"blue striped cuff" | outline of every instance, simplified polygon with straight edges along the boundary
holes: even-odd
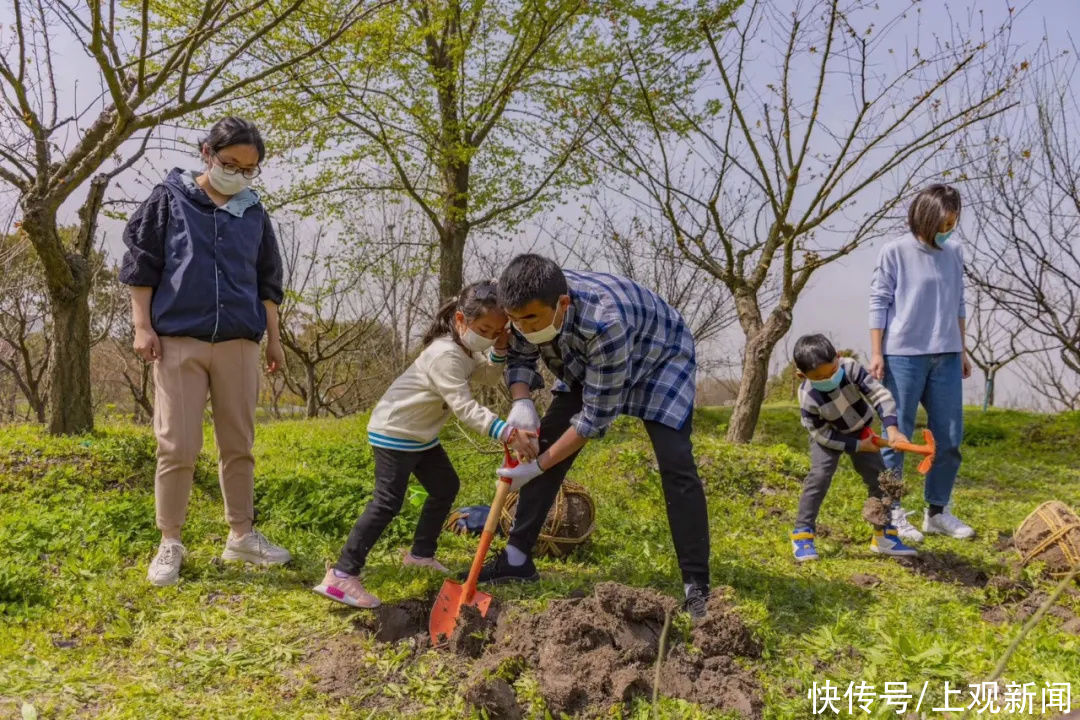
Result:
[[[493,363],[498,364],[504,364],[506,361],[506,355],[498,355],[493,349],[489,354],[489,358]]]
[[[430,441],[424,442],[407,439],[396,438],[369,431],[368,436],[369,442],[372,446],[387,449],[411,452],[416,452],[426,450],[434,447],[438,445],[439,441],[438,437]]]
[[[498,440],[500,439],[507,425],[507,423],[497,417],[492,423],[489,429],[488,433],[493,439]]]

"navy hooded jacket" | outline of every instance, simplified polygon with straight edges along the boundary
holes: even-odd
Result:
[[[131,286],[148,286],[154,289],[151,310],[151,323],[157,335],[190,337],[211,343],[239,339],[260,341],[266,328],[265,300],[282,303],[282,262],[272,224],[257,195],[250,188],[234,195],[225,206],[217,207],[195,181],[195,174],[175,168],[131,217],[123,234],[127,249],[119,275],[120,281]]]

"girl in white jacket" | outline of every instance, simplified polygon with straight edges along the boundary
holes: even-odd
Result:
[[[353,528],[336,564],[328,569],[322,583],[312,589],[318,594],[353,607],[370,608],[380,605],[379,599],[364,589],[358,577],[372,547],[392,520],[401,510],[410,476],[414,475],[428,493],[417,524],[412,549],[404,555],[404,564],[449,572],[434,556],[438,535],[459,491],[459,479],[437,435],[452,413],[467,426],[498,441],[509,443],[521,457],[533,453],[527,433],[517,431],[473,398],[469,380],[496,385],[502,378],[508,339],[506,314],[497,306],[495,282],[485,281],[472,284],[440,309],[434,323],[424,337],[424,349],[409,368],[393,382],[373,410],[368,426],[368,439],[373,448],[375,484],[373,496]]]

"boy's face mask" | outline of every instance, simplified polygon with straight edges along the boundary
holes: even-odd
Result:
[[[830,378],[823,380],[812,380],[810,381],[813,388],[821,392],[832,392],[837,389],[844,375],[844,371],[843,367],[838,365],[837,369]]]

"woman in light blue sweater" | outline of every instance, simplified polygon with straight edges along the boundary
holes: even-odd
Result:
[[[908,211],[909,233],[882,248],[872,279],[870,299],[871,356],[870,373],[886,385],[897,401],[900,431],[911,438],[919,403],[924,406],[937,447],[935,463],[925,479],[924,497],[928,506],[924,513],[923,532],[964,539],[974,536],[972,528],[958,519],[950,510],[951,495],[961,461],[960,446],[963,435],[962,381],[972,374],[966,348],[963,254],[959,245],[949,239],[958,221],[961,208],[960,194],[950,186],[934,184],[919,192]],[[898,505],[893,508],[893,522],[902,538],[918,542],[924,537],[907,519],[907,513]],[[882,451],[887,468],[902,470],[904,455],[887,451]]]

